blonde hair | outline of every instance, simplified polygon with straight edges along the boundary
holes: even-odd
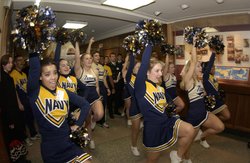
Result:
[[[162,65],[163,65],[165,64],[161,61],[154,57],[150,59],[150,61],[148,71],[151,71],[154,66],[159,63]]]

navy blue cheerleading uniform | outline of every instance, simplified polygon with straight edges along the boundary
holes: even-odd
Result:
[[[205,108],[204,97],[204,88],[201,82],[200,81],[196,81],[193,85],[188,91],[189,104],[189,108],[187,113],[186,120],[188,123],[192,124],[194,128],[196,128],[200,126],[206,121],[208,117],[208,113]]]
[[[100,100],[100,96],[98,94],[96,90],[96,86],[97,78],[94,72],[91,67],[92,74],[91,72],[91,74],[87,74],[82,68],[82,72],[81,75],[79,79],[86,87],[86,91],[85,95],[86,95],[85,97],[90,104],[90,105],[94,104],[97,100]]]
[[[131,94],[131,105],[129,111],[129,119],[133,120],[136,119],[141,118],[142,116],[141,112],[137,104],[137,102],[135,98],[134,85],[136,78],[137,77],[133,74],[132,73],[133,69],[135,62],[134,64],[135,60],[133,54],[130,54],[130,60],[128,69],[126,75],[125,80],[127,81],[126,83],[127,91],[128,89],[130,96]]]
[[[130,100],[131,98],[131,96],[128,89],[129,89],[128,86],[127,81],[124,81],[124,84],[122,96],[123,100]]]
[[[147,150],[154,152],[161,151],[169,148],[174,145],[177,141],[178,137],[178,132],[181,121],[180,119],[174,116],[171,117],[167,116],[166,109],[168,104],[165,96],[165,92],[164,88],[157,84],[151,81],[147,80],[147,73],[150,60],[150,56],[152,51],[152,45],[147,45],[144,52],[142,56],[142,60],[141,65],[136,77],[135,84],[135,96],[139,107],[144,118],[143,142],[143,143]]]
[[[204,87],[206,91],[207,95],[214,95],[216,100],[215,107],[209,110],[213,113],[216,114],[222,111],[226,106],[219,96],[218,87],[219,85],[217,79],[213,76],[215,75],[211,75],[210,72],[213,66],[215,59],[215,53],[212,53],[212,54],[209,61],[204,69],[203,76],[203,81]]]
[[[44,162],[48,163],[77,162],[83,162],[91,158],[91,156],[85,152],[73,142],[69,139],[70,129],[66,119],[68,117],[69,109],[69,101],[80,108],[81,112],[78,120],[76,121],[76,125],[81,126],[83,123],[89,112],[90,105],[85,99],[71,92],[59,87],[57,87],[55,91],[51,91],[44,86],[39,84],[40,74],[40,64],[39,59],[37,54],[31,54],[30,59],[30,66],[28,82],[27,86],[27,90],[29,97],[30,103],[33,110],[34,115],[37,121],[42,139],[41,146],[41,151],[42,157]]]
[[[176,85],[177,83],[176,76],[172,74],[170,74],[168,79],[165,81],[164,80],[165,84],[165,87],[166,91],[170,97],[174,100],[176,99],[177,95]]]

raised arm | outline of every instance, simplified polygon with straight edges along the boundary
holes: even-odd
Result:
[[[88,48],[87,46],[86,52],[87,54],[91,54],[91,47],[94,42],[94,37],[91,37],[89,41]]]
[[[75,58],[74,71],[77,78],[80,78],[82,71],[81,63],[80,58],[80,53],[79,44],[77,41],[75,44]]]
[[[78,126],[82,126],[82,125],[84,121],[88,115],[89,113],[90,105],[85,98],[81,97],[74,93],[66,90],[69,97],[70,102],[74,105],[80,108],[81,112],[80,111],[80,115],[77,121],[76,120],[76,125]]]
[[[150,59],[152,51],[152,46],[149,44],[148,44],[145,49],[142,56],[141,66],[140,67],[136,77],[135,86],[136,93],[140,93],[138,92],[144,93],[145,87],[145,82],[147,78],[147,73],[150,61]]]
[[[127,72],[127,68],[129,60],[129,56],[127,55],[125,59],[125,61],[122,68],[122,74],[124,79],[126,79],[125,77],[126,77]],[[128,80],[126,80],[126,81],[127,81]]]
[[[215,58],[215,54],[213,51],[210,57],[210,59],[208,63],[205,68],[205,71],[203,73],[203,80],[208,80],[209,79],[209,75],[212,68],[214,64]]]
[[[29,96],[32,95],[34,95],[34,93],[38,93],[37,94],[39,93],[35,91],[38,90],[39,90],[40,84],[39,85],[40,75],[40,61],[37,53],[33,53],[29,55],[29,66],[30,64],[29,73],[27,85],[27,92]]]
[[[135,58],[133,54],[131,54],[133,53],[129,54],[129,64],[128,69],[126,75],[126,81],[129,82],[130,82],[133,70],[135,63]]]
[[[169,78],[169,74],[170,75],[168,72],[169,66],[169,54],[166,54],[165,63],[165,65],[163,71],[163,77],[164,81]]]
[[[187,89],[189,88],[191,83],[190,81],[192,81],[193,76],[197,62],[197,60],[196,49],[194,45],[193,46],[191,54],[190,65],[188,71],[184,74],[183,78],[186,90]]]
[[[57,68],[59,68],[59,64],[61,51],[61,44],[59,43],[58,42],[56,48],[55,53],[54,60],[56,64]]]

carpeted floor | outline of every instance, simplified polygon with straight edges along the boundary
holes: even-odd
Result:
[[[88,152],[93,156],[92,163],[141,163],[145,162],[146,154],[142,144],[142,131],[140,134],[140,138],[138,142],[138,146],[141,153],[142,154],[138,157],[133,156],[130,150],[130,128],[127,126],[125,118],[117,117],[113,120],[109,120],[110,128],[103,128],[96,126],[94,133],[94,138],[96,146],[96,150],[84,149]],[[203,148],[197,141],[192,145],[191,152],[191,158],[194,163],[250,163],[250,150],[247,146],[247,142],[250,138],[244,138],[236,136],[231,136],[227,133],[223,133],[219,135],[211,136],[207,141],[212,146],[208,149]],[[28,158],[34,163],[41,163],[42,161],[40,153],[40,144],[39,140],[33,142],[33,146],[29,147],[29,153]],[[176,149],[177,144],[169,150],[163,151],[158,163],[170,163],[169,153],[171,149]]]

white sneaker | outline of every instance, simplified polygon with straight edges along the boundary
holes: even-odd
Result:
[[[124,111],[122,114],[121,112],[121,117],[124,117],[125,115]]]
[[[90,141],[89,145],[90,149],[95,149],[95,144],[94,140],[90,140]]]
[[[177,155],[177,151],[171,151],[170,154],[171,163],[181,163],[182,159]]]
[[[127,121],[127,125],[130,126],[132,125],[132,123],[130,119],[128,120]]]
[[[91,121],[91,128],[93,131],[96,125],[96,122],[95,121]]]
[[[27,146],[32,146],[33,144],[28,137],[27,139],[26,137],[25,142]]]
[[[206,140],[200,140],[201,147],[202,146],[205,148],[209,148],[210,146],[207,142]]]
[[[131,146],[131,150],[134,156],[140,156],[140,152],[139,152],[137,147],[135,147]]]
[[[187,159],[183,159],[183,163],[192,163],[191,159],[185,160]]]
[[[201,140],[201,136],[203,132],[200,130],[199,130],[194,140],[195,141]]]

